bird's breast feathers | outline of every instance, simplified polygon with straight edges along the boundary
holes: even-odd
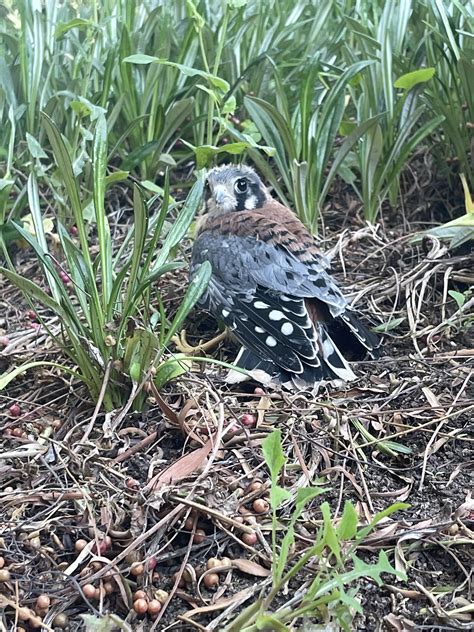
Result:
[[[252,238],[286,250],[301,262],[306,263],[317,260],[326,267],[327,263],[325,257],[316,245],[312,236],[298,218],[287,208],[273,199],[268,199],[261,208],[248,211],[222,214],[220,213],[204,215],[198,223],[197,232],[198,236],[206,231],[212,231],[223,236],[232,235],[248,238]]]

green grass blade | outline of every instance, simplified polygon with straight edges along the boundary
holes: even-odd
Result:
[[[211,265],[205,261],[199,268],[195,276],[191,281],[184,297],[179,307],[171,325],[165,337],[163,347],[167,346],[175,334],[181,327],[186,317],[204,292],[208,284],[212,271]]]
[[[179,243],[186,233],[202,201],[204,182],[204,178],[200,175],[192,188],[187,197],[184,205],[172,227],[168,233],[161,250],[154,264],[154,269],[161,267],[167,260],[171,249]]]
[[[96,125],[93,144],[93,195],[96,223],[99,245],[100,267],[102,286],[102,309],[104,313],[107,311],[112,285],[112,259],[110,230],[104,204],[107,151],[107,129],[105,117],[99,114]]]

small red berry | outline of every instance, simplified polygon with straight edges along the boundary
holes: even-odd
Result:
[[[27,310],[26,314],[26,318],[30,320],[34,321],[37,319],[37,315],[35,311],[30,309],[31,310]]]
[[[19,405],[15,403],[16,404],[12,404],[9,409],[9,412],[12,417],[19,417],[21,414],[21,409]]]
[[[256,419],[254,415],[252,414],[247,414],[249,413],[242,415],[242,419],[241,420],[244,425],[248,427],[254,427],[256,424]]]
[[[72,236],[76,236],[78,233],[78,228],[74,225],[70,227],[69,231]]]

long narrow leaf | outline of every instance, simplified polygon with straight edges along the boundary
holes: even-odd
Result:
[[[101,114],[97,120],[94,136],[93,147],[93,169],[94,179],[93,196],[96,222],[99,245],[99,253],[101,265],[100,269],[102,286],[102,309],[104,313],[107,311],[108,304],[112,286],[112,260],[110,230],[104,204],[107,148],[107,129],[105,117]]]
[[[184,205],[172,227],[168,233],[161,250],[154,264],[154,269],[161,267],[168,258],[171,249],[179,243],[186,233],[202,201],[203,190],[204,186],[204,180],[201,175],[193,186],[187,197]]]
[[[181,327],[186,317],[205,290],[208,284],[212,271],[211,265],[205,261],[200,267],[194,278],[192,280],[169,329],[164,340],[164,346],[167,346],[175,334]]]

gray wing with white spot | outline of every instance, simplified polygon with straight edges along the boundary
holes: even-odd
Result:
[[[326,271],[326,261],[313,261],[308,264],[302,262],[282,247],[252,238],[233,235],[227,236],[217,235],[211,232],[206,232],[199,236],[194,247],[192,266],[207,260],[211,263],[214,277],[222,283],[224,287],[237,292],[253,292],[257,285],[274,292],[288,295],[297,298],[315,298],[327,304],[332,316],[336,317],[346,309],[347,303],[341,292]]]
[[[204,233],[195,242],[191,267],[191,277],[202,261],[210,261],[213,270],[207,290],[201,300],[202,305],[228,326],[243,345],[288,371],[301,374],[307,366],[321,367],[324,343],[323,335],[314,326],[309,316],[305,302],[305,298],[316,298],[326,303],[336,315],[344,311],[346,303],[338,288],[333,283],[321,265],[307,266],[282,249],[254,239],[235,236],[219,236],[212,233]],[[341,361],[341,369],[345,369],[345,363]]]

